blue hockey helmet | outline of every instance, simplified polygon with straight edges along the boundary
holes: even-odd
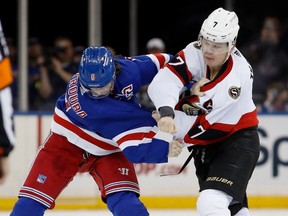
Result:
[[[101,88],[105,86],[113,80],[115,72],[114,60],[111,52],[108,48],[101,46],[99,47],[91,46],[87,48],[83,52],[78,70],[79,74],[79,78],[80,82],[84,87],[89,89],[94,88]]]

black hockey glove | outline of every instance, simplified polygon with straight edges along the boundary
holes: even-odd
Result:
[[[187,97],[179,101],[179,102],[176,107],[178,109],[184,111],[187,115],[194,116],[205,114],[209,113],[208,112],[208,110],[201,105],[199,101],[199,97],[194,95],[194,96]]]

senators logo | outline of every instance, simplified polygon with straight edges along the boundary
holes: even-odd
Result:
[[[241,88],[234,86],[233,86],[229,88],[228,93],[231,98],[236,99],[240,96],[241,90]]]

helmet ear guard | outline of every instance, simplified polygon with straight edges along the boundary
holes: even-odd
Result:
[[[218,43],[223,43],[227,42],[229,50],[230,50],[236,45],[236,41],[238,34],[239,28],[240,28],[238,24],[238,18],[235,12],[228,11],[222,8],[217,8],[219,9],[214,10],[203,23],[198,37],[198,42],[200,46],[201,44],[201,39],[204,38],[210,41]]]
[[[79,66],[78,70],[79,74],[79,78],[81,85],[88,89],[95,88],[101,88],[105,86],[112,81],[115,74],[115,69],[113,57],[111,51],[107,48],[102,46],[98,47],[92,46],[85,49],[82,55]]]

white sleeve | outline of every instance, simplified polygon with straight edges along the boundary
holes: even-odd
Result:
[[[175,133],[174,135],[174,139],[184,139],[185,135],[188,133],[191,128],[192,124],[193,126],[195,122],[196,121],[198,116],[191,116],[187,115],[183,112],[178,110],[175,110],[175,116],[174,120],[176,125],[177,131],[176,135]]]
[[[164,67],[158,72],[148,87],[148,94],[151,99],[153,102],[158,111],[159,107],[168,106],[174,109],[174,108],[178,101],[180,92],[183,88],[183,84],[182,83],[175,74],[170,71],[167,67]]]

